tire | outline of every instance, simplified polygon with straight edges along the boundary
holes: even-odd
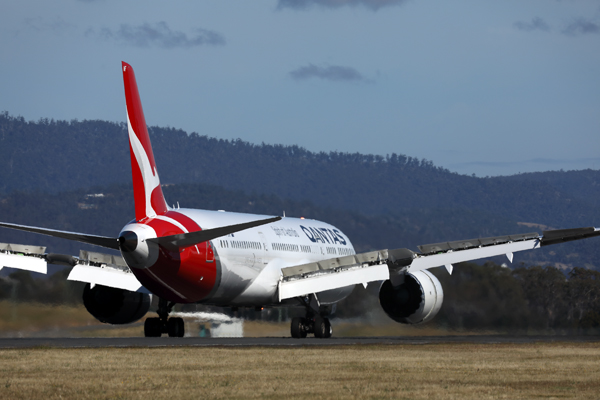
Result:
[[[332,335],[332,327],[330,322],[326,317],[325,319],[328,330],[327,328],[327,332],[325,338],[330,338]]]
[[[159,318],[147,318],[144,323],[144,333],[145,337],[160,337],[162,333],[162,326],[161,322]]]
[[[304,319],[299,317],[295,317],[292,319],[291,326],[291,334],[292,338],[304,338],[308,335],[307,334],[304,328]]]
[[[320,317],[316,317],[315,320],[315,337],[321,338],[325,338],[327,334],[328,332],[329,334],[329,329],[327,329],[327,324],[325,323],[325,319]]]
[[[174,318],[169,318],[167,322],[167,328],[169,337],[183,337],[185,332],[185,327],[183,319],[179,317],[172,317]]]
[[[320,317],[316,317],[314,323],[314,333],[315,337],[320,338],[327,338],[331,337],[332,332],[331,325],[328,319]]]

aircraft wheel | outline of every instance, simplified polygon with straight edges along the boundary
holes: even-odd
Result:
[[[160,337],[162,333],[162,324],[159,318],[147,318],[144,323],[144,333],[145,337]]]
[[[320,338],[327,338],[331,337],[332,330],[331,329],[331,325],[328,319],[327,318],[323,318],[319,316],[315,318],[314,325],[314,333],[315,337]]]
[[[167,328],[169,337],[182,337],[184,336],[185,328],[184,322],[182,318],[178,317],[172,317],[174,318],[169,318],[167,324]]]
[[[326,336],[324,337],[329,338],[331,337],[333,332],[331,324],[329,320],[328,319],[324,319],[327,321],[327,325],[329,326],[329,329]]]
[[[305,329],[305,318],[295,317],[292,319],[291,326],[291,334],[292,338],[304,338],[308,335]]]

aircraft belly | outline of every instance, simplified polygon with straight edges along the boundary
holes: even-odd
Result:
[[[316,295],[320,304],[325,305],[334,304],[344,299],[350,295],[354,289],[356,285],[347,286],[343,287],[320,292]]]
[[[275,259],[268,263],[243,292],[232,300],[232,304],[239,305],[252,305],[261,306],[271,304],[277,302],[276,295],[279,281],[281,274],[281,268],[285,266],[283,261],[280,259]]]
[[[214,295],[207,299],[207,302],[218,305],[228,303],[245,291],[252,283],[260,273],[260,269],[258,269],[254,258],[246,256],[242,257],[236,257],[220,258],[221,268],[221,282]]]

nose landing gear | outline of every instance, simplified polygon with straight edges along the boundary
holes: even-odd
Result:
[[[167,333],[169,337],[183,337],[185,332],[185,328],[183,319],[179,317],[175,317],[169,318],[168,316],[172,309],[175,303],[167,301],[161,298],[159,302],[157,313],[159,317],[147,318],[144,324],[144,331],[145,337],[160,337],[163,333]]]

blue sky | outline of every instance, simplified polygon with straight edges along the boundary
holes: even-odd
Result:
[[[482,176],[555,169],[600,169],[600,8],[598,1],[568,0],[445,1],[439,0],[218,0],[196,1],[36,0],[26,1],[4,0],[0,17],[0,110],[32,120],[41,118],[125,121],[125,107],[120,66],[121,59],[134,66],[148,123],[226,139],[240,138],[253,143],[296,144],[313,151],[336,151],[381,154],[399,153],[426,159],[454,171]]]

